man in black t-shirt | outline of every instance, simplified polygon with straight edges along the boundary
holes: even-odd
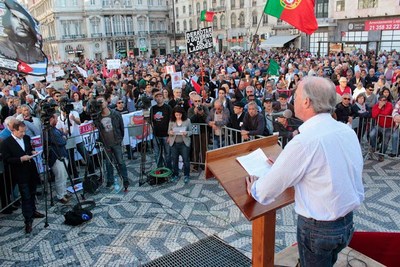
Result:
[[[168,105],[164,103],[163,95],[161,91],[157,89],[153,89],[153,98],[157,104],[151,107],[150,112],[150,118],[154,136],[153,141],[155,160],[158,167],[164,166],[171,169],[171,154],[170,147],[167,141],[168,135],[168,127],[172,111],[172,108]]]

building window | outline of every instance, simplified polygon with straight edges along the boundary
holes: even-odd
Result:
[[[100,18],[96,17],[95,17],[91,19],[90,18],[91,29],[92,33],[99,33],[100,31]]]
[[[252,7],[258,6],[257,5],[257,0],[252,0]]]
[[[329,0],[317,0],[316,5],[316,18],[327,18],[328,16],[328,8]]]
[[[239,16],[239,25],[240,27],[244,27],[245,25],[245,17],[243,12],[241,12]]]
[[[125,18],[123,16],[119,15],[115,15],[114,17],[113,15],[113,19],[114,33],[119,34],[125,34]]]
[[[189,21],[189,31],[192,31],[193,29],[193,23],[191,19]]]
[[[187,30],[187,23],[185,19],[183,22],[183,31],[186,32]]]
[[[220,19],[220,23],[221,29],[225,29],[225,15],[221,15]]]
[[[378,6],[377,0],[358,0],[358,9],[375,8]]]
[[[182,13],[185,14],[186,12],[186,6],[183,6],[182,11],[183,9]]]
[[[244,8],[244,0],[240,0],[240,8]]]
[[[253,11],[252,16],[252,24],[253,28],[255,26],[257,26],[258,19],[257,16],[257,12],[255,11]]]
[[[231,28],[236,28],[236,23],[237,19],[235,13],[232,13],[231,18]]]
[[[200,11],[200,3],[196,3],[196,11],[199,15]]]
[[[220,0],[220,7],[225,7],[225,0]]]
[[[203,10],[207,10],[207,1],[203,1]]]
[[[96,5],[96,0],[90,0],[90,5]]]
[[[153,0],[148,0],[148,2],[149,6],[153,6]]]
[[[217,16],[214,16],[213,21],[213,29],[217,30],[218,28],[218,21]]]
[[[366,41],[367,43],[368,39],[368,31],[354,31],[350,32],[345,32],[345,36],[342,37],[342,42],[352,42],[354,43],[349,43],[344,46],[344,50],[348,52],[353,51],[360,48],[364,51],[366,51],[367,47]]]
[[[175,13],[176,17],[179,17],[179,9],[177,6],[175,9]]]
[[[400,30],[385,30],[387,31],[382,31],[381,42],[381,51],[385,50],[388,51],[397,50],[395,51],[400,51]]]
[[[134,34],[134,26],[133,17],[131,16],[127,16],[126,18],[126,22],[127,30],[128,34]]]
[[[345,9],[345,1],[343,0],[338,0],[336,3],[336,10],[337,12],[344,11]]]
[[[267,25],[268,23],[268,15],[263,13],[263,26]]]
[[[111,20],[109,16],[106,16],[105,18],[104,16],[105,30],[106,35],[108,35],[112,34]]]
[[[176,28],[177,28],[176,32],[180,32],[180,24],[178,21],[176,24]]]
[[[192,15],[192,5],[189,5],[188,9],[189,15],[189,16]]]
[[[235,9],[235,1],[237,0],[231,0],[231,9]]]
[[[328,42],[327,44],[328,38],[328,33],[326,32],[314,32],[310,37],[310,51],[312,55],[317,55],[318,53],[321,55],[327,55],[328,53]]]

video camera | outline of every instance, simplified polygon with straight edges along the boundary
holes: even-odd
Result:
[[[97,101],[96,99],[93,99],[89,101],[87,105],[88,109],[87,109],[92,121],[98,120],[102,111],[102,100]]]
[[[69,114],[73,109],[74,111],[74,107],[71,100],[67,98],[63,98],[60,100],[59,107],[60,105],[60,110],[66,113],[67,114]]]
[[[55,107],[58,105],[54,103],[50,103],[45,100],[41,100],[43,101],[39,102],[40,110],[40,117],[41,121],[44,126],[48,126],[50,124],[50,120],[56,112]]]
[[[198,105],[197,107],[197,111],[201,112],[202,110],[203,112],[204,108],[202,105]]]

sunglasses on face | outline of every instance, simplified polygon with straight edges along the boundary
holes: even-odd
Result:
[[[350,98],[343,98],[343,100],[350,100]]]

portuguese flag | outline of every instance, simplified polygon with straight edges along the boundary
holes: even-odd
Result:
[[[265,13],[283,20],[303,32],[310,35],[317,30],[318,26],[314,12],[314,8],[315,2],[314,0],[267,0],[264,10],[264,14]]]
[[[201,10],[200,20],[203,21],[211,22],[213,21],[214,13],[215,12],[211,12],[209,11],[203,10],[202,12]]]

